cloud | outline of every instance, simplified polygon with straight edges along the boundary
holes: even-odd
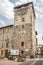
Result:
[[[13,14],[13,9],[14,5],[8,0],[0,0],[0,15],[4,16],[9,19],[13,18],[14,12]]]
[[[16,6],[29,2],[33,1],[35,6],[36,16],[39,17],[39,14],[41,19],[43,15],[43,9],[42,4],[43,6],[43,0],[40,1],[36,3],[36,0],[19,0],[15,3],[14,4],[9,1],[10,0],[0,0],[0,15],[2,15],[9,19],[14,18],[14,14],[13,9],[14,5]],[[40,4],[41,4],[41,5],[40,6]],[[37,14],[37,12],[38,12],[38,13]]]
[[[5,24],[3,20],[0,20],[0,25],[1,23],[4,27],[5,25]]]
[[[40,2],[43,2],[43,0],[40,0]]]
[[[26,3],[33,1],[34,0],[19,0],[15,3],[15,7],[16,6]]]
[[[18,0],[22,3],[25,3],[33,1],[34,0]]]
[[[15,6],[21,5],[20,1],[17,1],[15,4]]]
[[[20,0],[15,3],[16,6],[26,3],[33,1],[35,10],[36,12],[36,17],[39,17],[40,13],[42,13],[42,10],[39,8],[40,2],[36,3],[36,0]],[[37,5],[36,6],[36,4],[37,4]],[[41,16],[40,15],[40,17],[41,17]]]
[[[43,0],[39,0],[37,3],[37,0],[18,0],[15,4],[16,6],[29,2],[33,1],[36,14],[36,17],[41,18],[43,18]],[[40,4],[41,4],[41,5],[40,6]]]
[[[38,44],[39,44],[43,45],[42,34],[39,34],[38,37]]]
[[[41,18],[42,20],[43,16],[43,0],[40,0],[37,4],[36,2],[35,9],[36,13],[36,17]]]

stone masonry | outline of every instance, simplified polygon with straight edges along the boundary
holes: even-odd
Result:
[[[14,48],[18,49],[18,45],[22,45],[21,44],[23,41],[24,43],[27,47],[30,51],[31,50],[33,55],[35,56],[36,48],[36,44],[35,31],[35,14],[33,4],[32,2],[18,6],[14,7],[15,14],[15,18],[14,22],[15,20],[14,25],[14,35],[15,47]]]

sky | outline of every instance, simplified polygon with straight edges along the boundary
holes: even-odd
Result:
[[[0,0],[0,27],[6,26],[9,25],[14,24],[14,11],[13,13],[14,8],[13,10],[14,6],[16,6],[29,2],[33,1],[35,12],[36,16],[35,25],[35,30],[36,30],[38,34],[37,39],[38,37],[38,44],[43,44],[42,35],[43,37],[43,0]]]

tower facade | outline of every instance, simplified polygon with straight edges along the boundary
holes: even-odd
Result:
[[[25,46],[26,45],[28,49],[32,51],[33,54],[35,54],[36,49],[36,45],[35,32],[35,14],[33,4],[31,1],[30,3],[28,3],[18,6],[14,7],[15,14],[14,23],[14,48],[17,49],[18,49],[18,46],[22,44],[23,42]]]

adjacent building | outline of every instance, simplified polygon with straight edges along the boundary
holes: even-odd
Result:
[[[11,49],[13,44],[12,45],[13,33],[13,25],[10,25],[0,28],[0,56],[4,56],[9,52],[7,51]]]

